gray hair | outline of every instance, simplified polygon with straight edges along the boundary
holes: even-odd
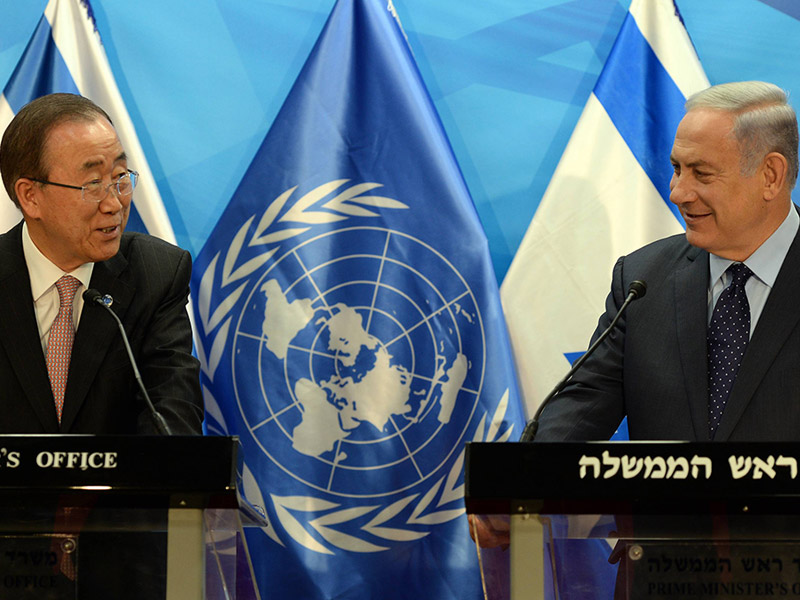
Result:
[[[689,97],[685,105],[687,112],[700,107],[725,111],[735,114],[733,132],[741,152],[741,173],[746,176],[752,176],[766,155],[771,152],[777,152],[785,157],[788,164],[787,183],[790,190],[794,187],[798,174],[798,126],[795,111],[788,103],[787,93],[774,84],[758,81],[747,81],[721,84],[710,87]]]

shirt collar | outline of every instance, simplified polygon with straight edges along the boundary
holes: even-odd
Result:
[[[787,216],[775,232],[748,258],[743,262],[757,278],[770,288],[772,288],[787,253],[800,227],[800,216],[792,203],[792,205]],[[710,254],[709,262],[710,272],[710,286],[711,288],[734,261]]]
[[[31,239],[26,223],[22,225],[22,241],[23,251],[29,274],[32,294],[34,302],[38,301],[40,297],[52,287],[58,279],[66,273],[44,256]],[[95,263],[86,263],[69,273],[83,284],[84,288],[88,289]]]

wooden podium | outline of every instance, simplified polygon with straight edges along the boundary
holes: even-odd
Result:
[[[107,597],[158,597],[173,600],[213,598],[256,598],[242,537],[242,523],[236,491],[237,438],[219,437],[68,436],[0,435],[0,598],[31,598],[60,600],[88,598],[101,592]],[[121,588],[106,596],[104,585]],[[161,591],[138,593],[138,586]]]
[[[484,525],[496,534],[502,545],[496,548],[478,547],[487,599],[565,598],[631,598],[650,600],[685,598],[800,598],[800,445],[791,443],[602,443],[475,443],[467,444],[465,498],[468,513],[481,517]],[[503,528],[509,531],[508,547],[503,542]]]

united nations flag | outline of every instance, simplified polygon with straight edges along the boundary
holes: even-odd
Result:
[[[462,176],[391,5],[374,0],[339,0],[276,120],[196,263],[192,282],[209,433],[240,435],[244,457],[241,493],[266,516],[270,527],[249,532],[247,539],[262,596],[301,599],[465,599],[481,597],[476,552],[469,539],[463,502],[463,449],[467,440],[502,441],[519,434],[523,420],[508,342],[486,240]]]

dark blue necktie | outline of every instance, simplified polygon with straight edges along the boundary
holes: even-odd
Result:
[[[713,440],[733,385],[749,340],[750,326],[750,307],[745,291],[745,284],[753,272],[742,263],[734,263],[726,270],[732,280],[729,286],[721,293],[715,306],[707,334],[709,389],[709,436]]]

